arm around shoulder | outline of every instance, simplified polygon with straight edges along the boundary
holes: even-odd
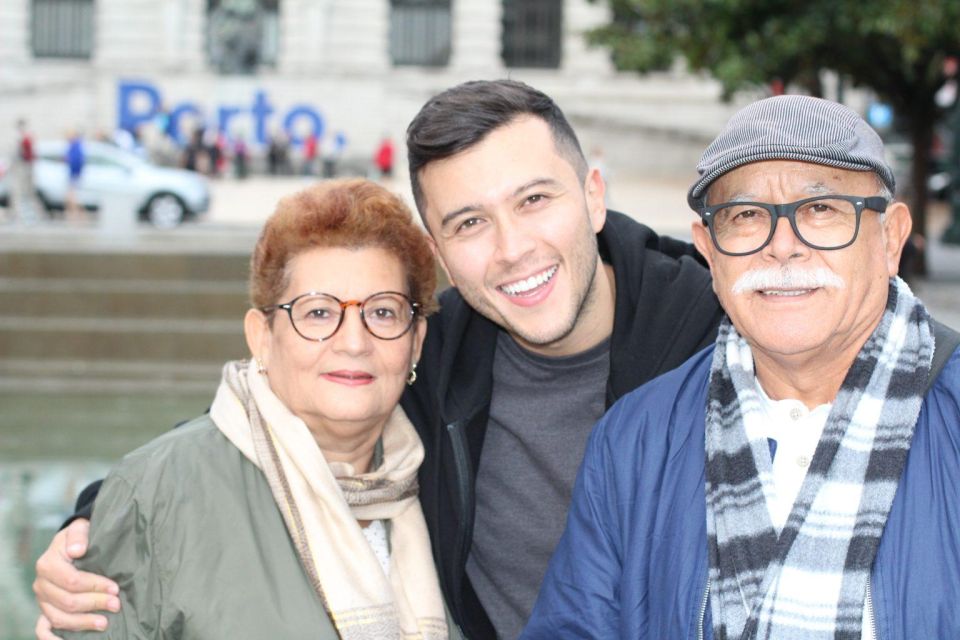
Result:
[[[134,482],[114,473],[105,480],[98,494],[91,523],[89,549],[86,555],[77,562],[79,568],[109,577],[119,583],[121,607],[120,612],[107,614],[108,628],[98,637],[111,638],[140,638],[159,637],[163,635],[160,618],[163,591],[155,541],[153,534],[153,520],[149,504],[145,505],[138,495]],[[56,633],[66,640],[74,638],[88,638],[87,633],[58,632]]]

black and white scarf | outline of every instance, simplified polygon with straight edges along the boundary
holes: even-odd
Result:
[[[887,306],[880,323],[854,360],[836,397],[809,468],[786,524],[778,535],[768,508],[774,495],[771,454],[765,437],[747,438],[766,430],[750,428],[765,419],[756,385],[751,348],[726,318],[721,326],[712,363],[706,418],[706,489],[710,598],[716,639],[859,640],[868,578],[909,449],[924,392],[934,347],[929,315],[902,280],[894,278],[890,283]]]

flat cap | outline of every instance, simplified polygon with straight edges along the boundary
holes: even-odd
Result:
[[[854,111],[841,104],[808,96],[787,95],[768,98],[752,103],[735,114],[703,154],[697,166],[699,177],[688,192],[688,204],[698,212],[705,204],[706,191],[714,181],[729,171],[753,162],[768,160],[797,160],[851,170],[875,172],[891,192],[895,192],[895,175],[885,159],[883,143],[876,131]]]

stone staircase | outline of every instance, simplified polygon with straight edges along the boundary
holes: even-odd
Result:
[[[246,356],[247,350],[242,334],[242,318],[247,307],[246,286],[249,251],[230,253],[117,251],[10,249],[0,252],[0,392],[66,393],[212,393],[219,379],[219,371],[224,361]]]

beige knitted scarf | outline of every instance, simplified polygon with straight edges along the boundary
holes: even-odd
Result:
[[[303,566],[341,638],[345,640],[416,639],[430,640],[448,637],[444,607],[423,515],[417,497],[417,470],[424,457],[422,443],[400,407],[395,408],[382,434],[383,460],[378,469],[359,475],[349,463],[327,462],[305,423],[290,412],[271,390],[267,379],[252,362],[228,362],[209,414],[219,429],[266,477]],[[358,520],[389,520],[391,553],[389,578],[383,571],[358,524]]]

